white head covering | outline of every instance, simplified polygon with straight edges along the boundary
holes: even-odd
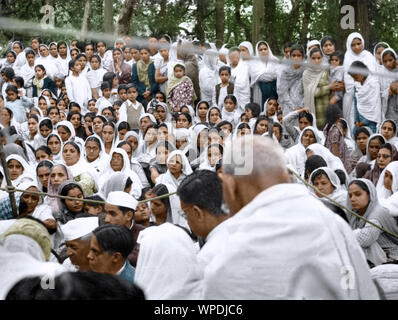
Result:
[[[155,124],[157,123],[155,118],[152,114],[148,113],[143,113],[145,114],[140,115],[139,120],[140,123],[142,119],[146,117],[149,117],[151,121]]]
[[[317,173],[315,172],[323,171],[327,176],[333,187],[335,188],[333,192],[329,196],[329,197],[343,205],[345,205],[347,200],[347,192],[341,185],[340,180],[335,172],[331,169],[327,167],[320,167],[312,172],[310,176],[310,180],[311,185],[315,185],[312,182],[312,177]]]
[[[376,187],[378,198],[379,200],[384,199],[391,197],[394,193],[398,192],[398,161],[391,161],[381,173],[377,184]],[[388,171],[392,174],[392,191],[386,189],[384,185],[384,182],[385,172]]]
[[[373,55],[374,57],[377,65],[380,65],[379,62],[377,58],[377,50],[378,46],[381,46],[386,49],[383,50],[384,52],[384,50],[390,48],[389,44],[385,42],[379,42],[374,46]],[[382,53],[383,55],[383,52]]]
[[[365,42],[361,34],[354,32],[349,35],[347,39],[346,46],[347,50],[345,54],[344,61],[344,68],[347,73],[351,65],[354,61],[360,61],[364,63],[369,69],[372,72],[374,72],[376,68],[376,62],[373,55],[368,51],[364,49],[359,55],[355,54],[351,49],[351,45],[354,39],[357,38],[361,40],[364,48],[365,48]]]
[[[329,165],[327,166],[333,170],[333,171],[339,169],[344,171],[345,173],[345,169],[343,164],[341,160],[330,152],[330,150],[319,143],[314,143],[307,147],[306,151],[308,150],[313,151],[314,155],[318,155],[322,157],[326,162]]]
[[[181,156],[182,162],[182,173],[186,175],[189,175],[193,173],[192,169],[187,158],[183,152],[179,150],[173,150],[168,156],[167,160],[167,164],[168,166],[174,156],[178,155]]]
[[[189,150],[191,142],[191,134],[189,130],[185,128],[180,128],[175,130],[175,136],[176,140],[180,140],[183,138],[187,139],[184,147],[183,150],[181,150],[184,154]]]
[[[53,161],[62,161],[62,152],[61,154],[62,146],[63,143],[61,137],[55,132],[53,132],[47,136],[46,140],[46,144],[48,147],[48,142],[51,137],[54,136],[58,138],[60,142],[61,146],[60,150],[59,150],[58,154],[52,154],[53,156]]]
[[[35,172],[33,168],[20,156],[16,154],[12,155],[10,155],[6,158],[6,162],[7,162],[11,160],[15,160],[19,162],[23,168],[23,171],[21,175],[16,179],[11,181],[14,187],[18,187],[22,182],[27,181],[34,181],[35,179]],[[4,183],[6,179],[3,179],[3,185],[5,185]]]
[[[106,203],[117,206],[120,206],[133,209],[133,210],[137,210],[136,209],[138,202],[134,197],[127,193],[122,191],[113,191],[108,194],[106,201]]]
[[[132,158],[136,158],[140,155],[142,151],[141,148],[142,148],[141,143],[141,139],[140,139],[138,134],[134,131],[128,131],[125,135],[123,141],[127,141],[127,140],[130,136],[134,136],[137,139],[138,143],[136,150],[132,152]]]
[[[248,41],[244,41],[240,43],[239,46],[240,47],[242,46],[247,48],[249,52],[250,56],[253,56],[254,51],[253,48],[252,44]]]
[[[306,55],[309,56],[310,51],[309,48],[313,46],[318,45],[321,50],[321,45],[320,41],[316,40],[312,40],[308,42],[307,45],[306,51]]]
[[[256,83],[260,76],[266,73],[270,75],[268,79],[270,81],[276,80],[277,77],[278,65],[274,60],[279,60],[274,56],[270,47],[267,41],[261,41],[257,42],[255,50],[257,58],[261,58],[258,51],[259,45],[264,43],[267,45],[269,54],[266,62],[260,59],[255,59],[250,61],[250,66],[249,71],[251,78],[251,87]]]
[[[186,232],[170,223],[165,223],[159,226],[148,228],[140,232],[137,242],[140,243],[140,252],[135,275],[135,281],[143,290],[147,299],[153,300],[174,299],[200,299],[200,274],[196,257],[197,250],[193,242]],[[161,267],[162,272],[159,271]]]
[[[69,221],[65,224],[61,226],[65,241],[70,241],[82,238],[90,233],[99,226],[98,217],[82,217]]]

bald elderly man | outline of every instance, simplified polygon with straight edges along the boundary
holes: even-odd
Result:
[[[219,225],[224,228],[223,237],[219,237],[217,245],[213,244],[214,257],[204,269],[203,294],[204,299],[367,299],[379,299],[379,295],[370,275],[364,254],[347,223],[310,194],[303,184],[292,183],[286,165],[282,148],[269,138],[258,136],[243,136],[226,145],[223,161],[223,173],[219,175],[222,182],[223,196],[233,216]]]

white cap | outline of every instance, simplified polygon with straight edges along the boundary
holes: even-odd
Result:
[[[65,241],[70,241],[75,240],[87,235],[99,226],[98,217],[85,217],[81,218],[78,218],[70,221],[61,227],[62,233],[63,231]]]
[[[106,198],[106,203],[117,206],[120,206],[133,209],[133,210],[137,210],[136,209],[138,202],[134,197],[127,193],[122,191],[115,191],[109,193],[107,199]]]

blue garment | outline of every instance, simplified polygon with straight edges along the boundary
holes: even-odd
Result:
[[[0,220],[7,220],[12,219],[14,218],[12,210],[11,202],[8,193],[5,192],[0,195]],[[19,193],[14,193],[16,202],[17,209],[19,207],[20,197]]]
[[[365,126],[372,130],[373,133],[376,133],[377,127],[377,123],[369,120],[360,114],[357,108],[357,100],[356,89],[354,86],[354,123],[358,122],[362,122],[364,125]],[[357,129],[357,128],[358,127],[354,126],[353,133],[354,137]]]
[[[9,108],[13,113],[13,117],[18,123],[22,123],[26,121],[27,121],[25,108],[29,109],[33,104],[31,100],[29,98],[23,97],[22,98],[11,101],[6,100],[5,105],[5,107]]]
[[[49,89],[55,96],[56,92],[56,86],[54,81],[48,77],[47,76],[44,80],[43,84],[42,91],[46,89]],[[33,88],[32,92],[32,96],[34,97],[38,97],[37,88],[36,86],[32,84],[32,88]]]
[[[126,262],[122,271],[119,275],[120,278],[124,280],[129,282],[130,284],[134,284],[135,271],[134,266],[133,268],[127,259]]]
[[[275,81],[267,82],[258,81],[258,85],[261,91],[262,95],[262,103],[261,105],[262,111],[266,111],[262,109],[264,109],[264,103],[270,98],[274,98],[278,99],[277,88],[276,79]]]
[[[139,96],[138,94],[137,100],[141,103],[146,99],[143,97],[143,94],[147,89],[150,90],[152,98],[154,98],[155,94],[157,93],[159,89],[158,85],[155,80],[155,70],[154,63],[151,63],[148,69],[148,76],[149,78],[150,88],[146,88],[145,84],[140,81],[138,74],[137,64],[134,64],[132,68],[132,77],[131,81],[136,87],[138,91]]]

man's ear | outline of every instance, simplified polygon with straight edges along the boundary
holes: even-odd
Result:
[[[199,222],[203,222],[203,221],[205,218],[205,214],[203,210],[199,207],[195,205],[194,205],[192,209],[193,209],[193,213],[195,217],[195,219]]]
[[[124,259],[120,252],[115,252],[117,253],[113,253],[111,257],[112,264],[113,263],[115,264],[118,263],[122,260],[123,261]]]
[[[126,215],[127,219],[131,220],[132,222],[134,219],[134,215],[135,211],[133,210],[131,210],[127,212]]]

